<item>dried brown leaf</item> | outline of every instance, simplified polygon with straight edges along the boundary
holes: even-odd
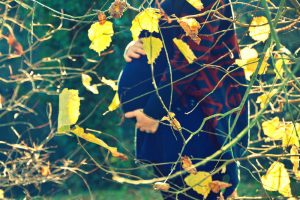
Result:
[[[181,159],[182,164],[182,168],[186,171],[192,174],[196,174],[197,173],[197,169],[195,167],[192,163],[191,159],[187,156],[183,156]]]

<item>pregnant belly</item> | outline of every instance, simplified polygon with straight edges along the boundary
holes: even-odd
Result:
[[[118,85],[118,92],[120,99],[121,103],[121,107],[124,112],[132,111],[132,110],[144,108],[145,105],[150,95],[153,94],[154,88],[152,84],[151,66],[147,62],[147,58],[143,55],[140,59],[135,59],[131,62],[126,64],[119,76]],[[157,69],[154,73],[158,82],[160,75]]]

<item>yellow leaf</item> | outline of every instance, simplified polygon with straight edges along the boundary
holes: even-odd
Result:
[[[276,140],[282,139],[285,133],[285,128],[284,123],[280,122],[279,118],[277,117],[274,118],[270,120],[262,122],[262,126],[264,134],[271,138],[271,139]]]
[[[95,51],[100,55],[103,50],[107,49],[107,47],[109,47],[112,41],[112,39],[111,39],[114,33],[113,26],[112,22],[108,21],[107,21],[102,25],[98,22],[93,23],[88,31],[88,36],[91,42],[90,49],[94,50]]]
[[[85,87],[85,88],[95,94],[99,94],[99,93],[98,89],[96,85],[91,85],[92,78],[88,75],[86,74],[82,74],[82,83]]]
[[[163,47],[163,45],[162,41],[158,38],[157,38],[150,36],[151,37],[143,38],[141,39],[143,43],[143,48],[146,53],[148,61],[148,64],[153,64],[154,62],[160,54],[161,51]]]
[[[190,64],[194,62],[195,59],[196,61],[196,57],[193,52],[190,48],[189,45],[180,39],[174,38],[173,41],[176,45],[177,47],[187,60],[189,63]]]
[[[0,199],[5,199],[4,194],[4,192],[1,188],[0,190]]]
[[[300,171],[296,171],[298,172],[295,174],[297,180],[299,181],[300,179]]]
[[[241,50],[241,59],[236,59],[235,63],[239,66],[243,68],[245,72],[246,79],[249,80],[254,72],[255,72],[257,67],[258,67],[259,61],[258,55],[257,51],[254,48],[246,47]],[[258,72],[259,75],[263,74],[267,71],[267,67],[270,65],[266,62],[269,58],[269,51],[267,51],[260,68]]]
[[[118,89],[118,85],[117,87],[116,81],[108,79],[107,79],[104,77],[102,77],[101,80],[102,83],[109,86],[115,91],[119,90]]]
[[[276,78],[282,78],[283,76],[284,69],[283,68],[283,64],[287,62],[283,60],[285,59],[278,59],[277,61],[276,59],[275,67],[274,71],[276,75]]]
[[[297,135],[297,132],[300,130],[297,124],[295,126],[291,123],[285,125],[285,132],[284,136],[282,140],[282,146],[285,147],[291,146],[294,145],[298,147],[299,147],[299,139]]]
[[[180,123],[176,118],[172,118],[171,120],[171,124],[173,129],[180,132],[181,130],[182,132],[182,128]]]
[[[193,190],[202,195],[206,198],[210,192],[210,183],[212,183],[212,176],[207,172],[200,171],[195,174],[191,174],[187,176],[184,180],[188,186],[192,187]]]
[[[185,0],[199,11],[201,11],[204,7],[202,2],[200,1],[202,0]]]
[[[72,133],[83,139],[87,141],[98,145],[106,149],[111,152],[114,157],[119,157],[120,154],[124,156],[126,155],[119,153],[116,147],[112,147],[108,145],[102,140],[98,138],[94,135],[89,133],[85,133],[83,128],[80,127],[76,125],[74,129],[71,130]]]
[[[273,89],[272,91],[265,93],[261,95],[257,98],[256,103],[260,103],[260,105],[261,109],[265,108],[270,102],[269,102],[272,97],[277,93],[277,89]]]
[[[270,32],[270,25],[268,24],[268,20],[267,18],[263,16],[258,16],[260,17],[255,17],[253,18],[249,28],[249,34],[253,39],[257,41],[261,41],[263,42],[267,40],[269,36]]]
[[[182,27],[186,34],[188,36],[196,43],[199,45],[201,41],[201,39],[198,35],[199,30],[201,26],[197,20],[193,18],[188,18],[184,17],[179,19],[178,20],[179,25]]]
[[[120,102],[118,93],[117,91],[111,103],[108,108],[109,111],[113,111],[117,109],[120,105]]]
[[[79,117],[80,113],[79,109],[80,107],[80,101],[79,94],[78,90],[74,90],[65,88],[61,93],[59,96],[59,106],[58,125],[58,133],[62,133],[70,131],[70,126],[75,124],[77,121]]]
[[[171,112],[168,112],[168,116],[164,116],[161,120],[162,121],[168,121],[170,117],[171,118],[174,118],[175,117],[175,113]]]
[[[254,58],[247,60],[244,66],[243,66],[246,78],[246,79],[250,81],[252,75],[256,70],[257,67],[259,63],[259,58]],[[263,74],[265,71],[267,64],[265,63],[262,64],[266,64],[266,65],[262,65],[258,73],[259,74]]]
[[[264,188],[269,191],[277,191],[281,194],[286,197],[291,197],[292,195],[290,185],[290,180],[288,172],[283,164],[279,162],[274,162],[269,168],[266,174],[261,177],[261,180]]]
[[[241,57],[243,60],[247,60],[253,58],[258,58],[258,54],[257,50],[248,46],[247,46],[240,50]]]
[[[274,71],[276,75],[276,78],[282,78],[283,76],[284,70],[283,65],[290,66],[288,65],[292,64],[291,59],[290,61],[289,55],[291,55],[291,53],[287,48],[283,47],[279,50],[279,52],[275,54],[276,64],[275,62],[275,67]]]
[[[140,34],[142,30],[146,30],[150,32],[150,33],[157,32],[158,34],[159,30],[159,20],[161,17],[161,15],[159,9],[149,8],[147,8],[136,16],[132,22],[131,30],[132,36],[134,41],[138,40]]]
[[[181,131],[182,129],[182,127],[180,123],[175,117],[175,113],[171,112],[168,112],[168,116],[164,116],[161,120],[162,121],[169,121],[173,129],[177,131]]]
[[[290,159],[293,165],[293,171],[296,176],[297,176],[298,173],[300,173],[298,170],[299,168],[299,156],[291,156]],[[290,154],[294,155],[298,155],[299,154],[298,149],[298,147],[296,146],[292,146],[291,151],[290,149]]]

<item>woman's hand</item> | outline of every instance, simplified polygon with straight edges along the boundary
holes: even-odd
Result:
[[[124,52],[124,58],[126,62],[131,62],[133,58],[134,59],[140,58],[141,55],[146,55],[145,51],[144,51],[142,42],[139,38],[139,40],[130,42],[127,46]]]
[[[148,133],[155,133],[157,130],[159,125],[159,121],[147,116],[148,115],[144,114],[142,109],[138,109],[133,111],[125,113],[125,117],[128,118],[133,118],[135,117],[137,122],[136,123],[136,128],[141,129],[139,130]]]

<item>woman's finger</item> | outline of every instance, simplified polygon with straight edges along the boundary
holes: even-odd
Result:
[[[131,58],[140,58],[140,54],[133,52],[129,52],[127,56],[129,56]]]
[[[139,130],[143,132],[147,132],[146,129],[145,129],[141,127]]]
[[[132,60],[129,56],[125,55],[124,57],[126,62],[131,62]]]
[[[146,55],[146,54],[143,48],[136,48],[135,51],[135,53],[138,53],[142,55]]]
[[[153,127],[152,127],[150,132],[152,133],[156,133],[158,128],[158,125],[157,125]]]
[[[157,129],[153,129],[149,132],[154,133],[158,130]]]
[[[133,47],[129,49],[127,54],[136,53],[141,54],[145,54],[145,52],[143,48],[141,47],[133,46],[135,47]]]
[[[125,118],[131,118],[136,117],[136,111],[129,111],[131,112],[126,112],[125,114]]]

